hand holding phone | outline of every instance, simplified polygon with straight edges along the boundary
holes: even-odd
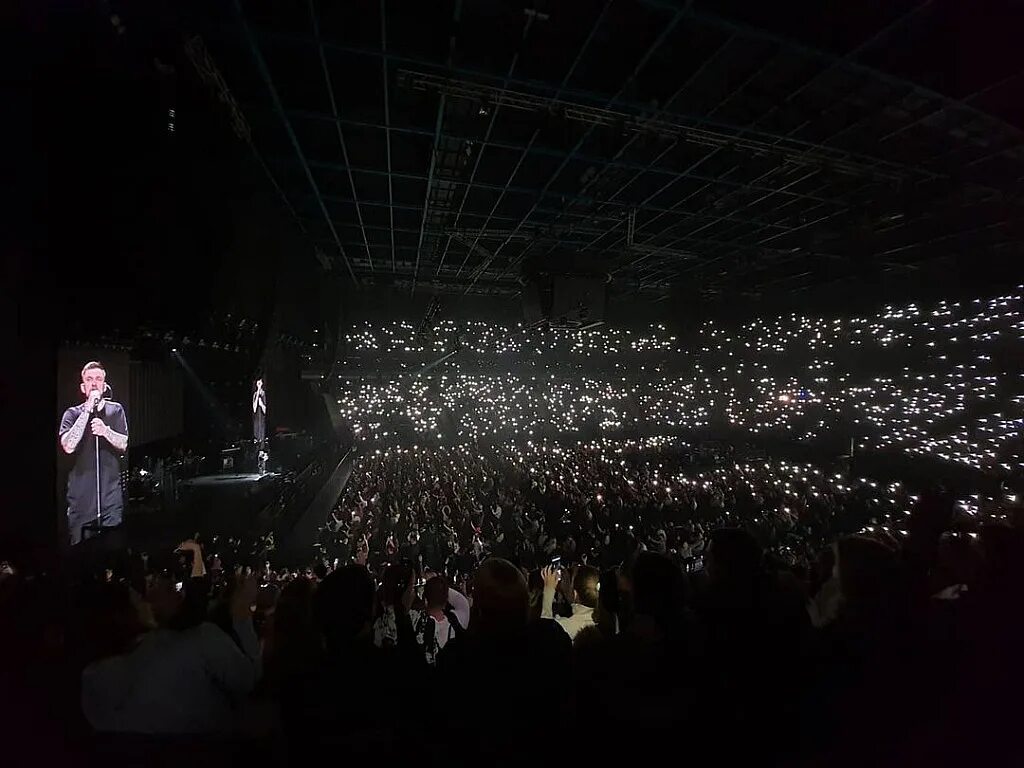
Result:
[[[559,570],[556,566],[550,565],[541,569],[541,575],[545,590],[546,589],[556,589],[561,575]]]

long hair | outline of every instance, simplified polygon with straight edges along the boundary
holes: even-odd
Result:
[[[881,542],[865,536],[849,536],[838,541],[836,548],[841,597],[840,614],[848,619],[876,622],[894,618],[906,608],[907,582],[895,552]]]

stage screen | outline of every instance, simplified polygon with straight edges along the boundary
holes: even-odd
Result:
[[[129,378],[130,365],[128,352],[101,347],[80,346],[59,349],[57,366],[58,380],[54,428],[55,451],[58,457],[57,486],[58,512],[58,529],[62,538],[75,544],[90,534],[84,527],[99,520],[105,524],[116,524],[123,516],[122,474],[127,466],[127,438],[129,434],[131,409]],[[99,402],[83,415],[87,398],[82,387],[100,395]],[[82,372],[85,365],[99,362],[101,368]]]
[[[87,528],[83,537],[82,527],[99,524],[106,526],[118,525],[123,519],[124,501],[124,480],[129,468],[129,456],[157,443],[181,435],[183,427],[183,393],[181,367],[172,360],[131,360],[128,350],[94,346],[75,346],[60,348],[57,361],[58,384],[54,418],[54,447],[57,457],[57,489],[58,527],[62,541],[76,543],[92,532]],[[97,402],[88,403],[83,388],[96,393]]]

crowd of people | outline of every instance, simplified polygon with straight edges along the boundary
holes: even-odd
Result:
[[[344,558],[365,549],[371,568],[397,557],[456,578],[470,573],[484,555],[497,554],[533,571],[552,561],[608,567],[636,550],[665,554],[687,573],[699,567],[708,532],[721,527],[741,527],[750,533],[767,554],[790,567],[808,567],[818,551],[841,535],[864,534],[883,536],[895,545],[908,534],[907,517],[920,496],[897,480],[886,483],[852,475],[842,461],[832,468],[765,458],[740,457],[728,446],[695,447],[673,436],[569,443],[527,441],[488,446],[418,446],[376,449],[356,459],[350,480],[323,533],[322,545],[327,558]],[[976,537],[979,524],[1006,520],[1006,508],[1016,504],[1015,493],[1000,492],[950,497],[960,532]]]
[[[689,337],[675,337],[659,325],[640,333],[626,329],[542,330],[482,322],[442,321],[422,332],[405,322],[363,328],[348,335],[348,372],[339,386],[337,406],[361,439],[392,441],[398,436],[450,442],[501,441],[518,434],[533,436],[588,431],[598,434],[723,428],[802,441],[847,435],[863,450],[886,449],[1004,473],[1021,469],[1020,445],[1024,415],[1024,371],[1015,350],[1024,336],[1024,296],[1014,293],[971,302],[941,302],[929,310],[915,304],[886,308],[871,317],[826,318],[791,315],[728,326],[710,319]],[[383,358],[403,360],[404,372],[372,373]]]
[[[727,446],[693,447],[671,437],[639,440],[501,445],[482,455],[467,447],[392,448],[361,457],[314,565],[296,571],[248,561],[227,542],[185,540],[173,554],[130,554],[66,588],[3,567],[0,582],[6,656],[23,662],[3,675],[19,694],[14,726],[26,718],[22,735],[54,734],[31,753],[35,759],[124,764],[307,764],[318,759],[511,764],[656,759],[684,750],[687,758],[807,765],[1012,763],[1023,755],[1013,728],[1024,624],[1014,607],[1024,584],[1024,530],[1016,499],[962,498],[849,476],[844,470],[745,457]]]
[[[1024,679],[1024,620],[1015,608],[1024,584],[1024,514],[1017,490],[1021,373],[1007,353],[1023,336],[1020,295],[977,302],[888,309],[871,318],[831,319],[790,316],[725,329],[706,322],[694,339],[675,338],[662,328],[547,332],[443,321],[426,337],[405,324],[359,330],[347,339],[355,356],[403,356],[417,366],[461,349],[476,355],[473,367],[453,356],[425,376],[353,378],[338,400],[359,439],[347,484],[322,529],[312,563],[278,563],[274,536],[195,536],[169,552],[122,551],[69,572],[39,574],[0,564],[0,619],[6,665],[0,679],[15,707],[4,723],[22,738],[4,741],[15,765],[24,753],[36,764],[169,765],[308,765],[317,760],[491,764],[748,760],[781,765],[1014,764],[1022,759],[1013,703]],[[986,480],[954,490],[862,470],[854,456],[783,459],[756,441],[710,440],[694,431],[723,423],[743,434],[779,433],[800,444],[843,426],[866,454],[878,448],[994,472]],[[318,459],[293,484],[293,502],[306,501],[328,465]]]

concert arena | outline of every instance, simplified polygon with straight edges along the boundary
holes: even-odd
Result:
[[[29,127],[19,156],[33,215],[16,215],[4,282],[11,312],[9,470],[0,528],[0,626],[6,755],[13,765],[284,766],[362,762],[492,765],[683,762],[801,766],[1014,765],[1024,762],[1015,702],[1024,677],[1024,96],[1023,7],[1009,0],[893,0],[883,4],[685,0],[152,1],[86,0],[12,8],[33,55],[11,123]]]

